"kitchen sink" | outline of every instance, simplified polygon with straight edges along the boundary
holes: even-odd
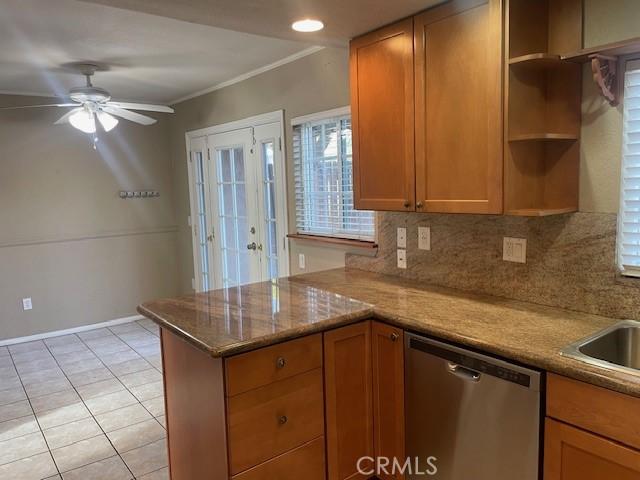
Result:
[[[570,345],[561,351],[562,355],[583,361],[587,363],[609,369],[628,373],[640,376],[640,322],[628,320],[621,322],[591,336],[578,341]]]

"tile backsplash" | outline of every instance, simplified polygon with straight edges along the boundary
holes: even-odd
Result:
[[[376,257],[370,257],[348,254],[346,263],[348,267],[400,276],[431,284],[614,317],[640,319],[640,280],[623,278],[618,275],[615,262],[616,214],[579,213],[539,218],[503,216],[421,214],[394,213],[384,212],[377,215],[379,251]],[[503,237],[527,238],[526,264],[502,261]],[[398,226],[407,228],[407,270],[396,267],[396,233]],[[418,250],[418,230],[419,226],[429,226],[431,230],[431,251]]]

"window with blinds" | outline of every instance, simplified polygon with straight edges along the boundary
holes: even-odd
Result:
[[[627,63],[627,70],[625,75],[624,94],[623,137],[623,151],[621,189],[621,203],[618,224],[618,253],[620,270],[625,275],[640,277],[640,60]]]
[[[352,160],[352,137],[350,115],[324,117],[318,115],[312,120],[293,125],[293,144],[297,230],[299,234],[316,235],[370,241],[374,241],[374,213],[370,211],[354,211]]]

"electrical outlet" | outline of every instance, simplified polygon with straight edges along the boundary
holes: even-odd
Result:
[[[304,270],[306,267],[306,265],[305,254],[301,253],[299,255],[299,268]]]
[[[402,249],[398,249],[397,252],[397,267],[402,269],[406,269],[407,267],[407,261],[406,250]]]
[[[418,227],[418,248],[421,250],[431,250],[430,227]]]
[[[407,229],[403,227],[399,227],[398,229],[397,227],[397,248],[406,248],[407,244]]]
[[[526,254],[527,240],[519,238],[504,237],[503,242],[503,260],[512,262],[521,263],[526,263]]]
[[[23,311],[31,310],[33,309],[32,300],[30,297],[28,298],[24,298],[22,299]]]

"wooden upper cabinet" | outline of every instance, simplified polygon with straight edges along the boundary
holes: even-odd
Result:
[[[640,452],[617,443],[550,419],[546,419],[545,439],[544,480],[640,480]]]
[[[367,321],[329,331],[324,334],[325,395],[328,480],[341,480],[367,478],[357,472],[357,464],[359,457],[373,457],[373,434],[371,352],[371,321]]]
[[[454,0],[414,17],[415,41],[416,161],[416,193],[417,211],[452,213],[502,213],[503,126],[502,121],[502,5],[500,0]]]
[[[406,211],[415,210],[414,123],[413,19],[408,19],[352,40],[350,48],[351,108],[353,135],[354,202],[357,209]]]
[[[378,322],[372,322],[373,395],[374,451],[377,458],[397,459],[402,463],[405,458],[404,439],[405,435],[404,424],[404,353],[403,330]],[[383,480],[400,480],[405,477],[397,471],[387,474],[382,473],[378,476]]]

